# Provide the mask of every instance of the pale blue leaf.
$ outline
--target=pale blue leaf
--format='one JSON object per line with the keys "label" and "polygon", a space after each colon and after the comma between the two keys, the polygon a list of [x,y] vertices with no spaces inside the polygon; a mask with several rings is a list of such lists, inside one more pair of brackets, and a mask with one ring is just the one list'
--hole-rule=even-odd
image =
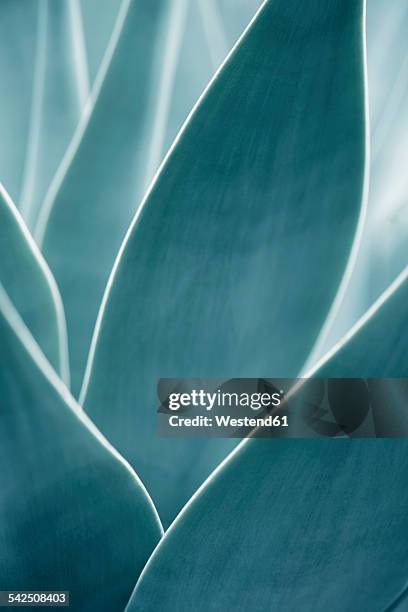
{"label": "pale blue leaf", "polygon": [[38,0],[36,44],[33,87],[31,99],[30,123],[21,192],[19,199],[19,207],[30,228],[34,226],[50,182],[58,167],[72,136],[88,97],[89,87],[81,23],[77,0]]}
{"label": "pale blue leaf", "polygon": [[71,353],[72,390],[78,392],[100,301],[116,254],[145,187],[146,151],[146,139],[150,137],[150,129],[152,98],[158,76],[154,69],[157,46],[162,37],[163,19],[166,14],[167,1],[153,0],[131,3],[123,1],[112,37],[93,88],[90,115],[84,118],[78,129],[48,194],[37,229],[36,236],[60,287],[66,311]]}
{"label": "pale blue leaf", "polygon": [[232,446],[232,440],[157,439],[155,428],[156,386],[158,377],[246,377],[267,375],[296,377],[314,343],[331,306],[345,270],[360,212],[365,151],[361,5],[355,2],[313,1],[306,12],[297,10],[299,5],[276,0],[265,3],[256,20],[208,89],[170,153],[128,235],[112,275],[99,318],[82,395],[85,408],[111,441],[142,475],[166,525]]}
{"label": "pale blue leaf", "polygon": [[408,6],[405,0],[397,0],[392,3],[385,3],[380,0],[370,0],[367,4],[367,52],[371,150],[370,179],[367,218],[355,267],[345,299],[329,334],[311,359],[311,363],[332,346],[370,306],[408,263],[407,243],[408,237],[408,181],[405,169],[408,149],[408,55],[406,45],[406,35],[408,24]]}
{"label": "pale blue leaf", "polygon": [[54,368],[67,383],[69,379],[69,369],[65,317],[60,295],[54,279],[38,248],[25,225],[19,213],[4,188],[0,185],[0,284],[7,292],[15,307]]}
{"label": "pale blue leaf", "polygon": [[[229,50],[229,41],[216,42],[223,37],[223,21],[215,3],[180,0],[167,3],[163,1],[152,2],[123,3],[116,28],[102,64],[92,97],[92,116],[80,126],[68,153],[48,194],[36,234],[59,282],[66,307],[71,344],[71,361],[73,376],[73,391],[77,390],[83,370],[97,311],[108,276],[124,233],[163,157],[201,93]],[[83,10],[88,12],[87,23],[96,7],[83,2]],[[115,144],[106,146],[106,129],[111,135],[109,141]],[[135,54],[139,63],[128,62]],[[93,39],[93,31],[85,25],[86,30]],[[214,27],[219,33],[214,40]],[[241,29],[245,20],[240,16]]]}
{"label": "pale blue leaf", "polygon": [[1,543],[0,584],[10,590],[50,590],[70,592],[70,609],[77,611],[103,610],[122,612],[137,578],[162,532],[157,514],[137,476],[100,434],[75,402],[53,371],[10,302],[6,293],[0,289],[0,539]]}
{"label": "pale blue leaf", "polygon": [[262,3],[262,0],[212,0],[213,4],[217,6],[219,14],[221,18],[223,28],[228,44],[233,45],[242,33],[245,28],[254,16]]}
{"label": "pale blue leaf", "polygon": [[[406,583],[408,569],[406,535],[408,529],[406,440],[321,439],[317,440],[255,439],[244,442],[209,479],[172,525],[149,561],[126,610],[130,612],[159,611],[266,610],[336,612],[368,610],[382,612]],[[408,267],[343,341],[311,374],[317,377],[374,377],[378,376],[405,377],[408,367],[406,308],[408,297]]]}
{"label": "pale blue leaf", "polygon": [[93,83],[95,79],[103,57],[109,42],[122,0],[80,0],[80,6],[84,32],[90,81]]}
{"label": "pale blue leaf", "polygon": [[1,0],[0,5],[0,116],[0,180],[5,186],[15,202],[19,201],[29,130],[29,122],[32,94],[38,6],[38,0]]}

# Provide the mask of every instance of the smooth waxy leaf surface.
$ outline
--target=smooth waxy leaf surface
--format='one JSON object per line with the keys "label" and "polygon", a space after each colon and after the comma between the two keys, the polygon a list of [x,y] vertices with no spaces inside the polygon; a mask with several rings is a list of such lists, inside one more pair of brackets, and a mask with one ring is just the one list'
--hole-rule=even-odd
{"label": "smooth waxy leaf surface", "polygon": [[408,26],[408,4],[403,0],[397,0],[391,4],[376,0],[370,0],[367,4],[367,55],[371,150],[370,157],[370,177],[367,218],[356,263],[346,297],[326,341],[321,345],[319,355],[323,354],[356,322],[408,263],[406,247],[408,236],[408,182],[405,170],[408,145],[408,57],[406,49],[406,34]]}
{"label": "smooth waxy leaf surface", "polygon": [[385,612],[403,612],[406,610],[408,601],[408,585],[406,585],[401,591],[394,599],[390,605]]}
{"label": "smooth waxy leaf surface", "polygon": [[[219,67],[238,38],[255,14],[261,2],[257,0],[244,3],[225,1],[220,3],[216,0],[177,0],[179,7],[175,13],[174,25],[170,25],[168,32],[168,50],[163,57],[179,56],[174,63],[175,67],[174,83],[171,91],[166,130],[163,136],[162,155],[167,151],[191,110],[213,75]],[[163,65],[163,73],[170,72],[171,68]],[[177,41],[176,32],[181,39]]]}
{"label": "smooth waxy leaf surface", "polygon": [[0,536],[2,551],[0,563],[0,584],[10,590],[70,590],[70,607],[75,611],[96,610],[123,611],[136,579],[161,535],[161,527],[153,506],[136,475],[117,453],[113,450],[81,411],[51,368],[11,304],[5,292],[0,290]]}
{"label": "smooth waxy leaf surface", "polygon": [[157,106],[156,117],[148,148],[149,160],[147,187],[153,175],[197,100],[204,90],[216,70],[224,59],[228,49],[224,49],[219,54],[219,49],[213,50],[213,40],[208,38],[200,2],[188,0],[177,0],[173,3],[169,18],[161,58],[162,64],[161,87],[156,93],[157,99]]}
{"label": "smooth waxy leaf surface", "polygon": [[234,44],[254,15],[262,3],[262,0],[214,0],[213,3],[218,9],[218,13],[221,19],[223,29],[226,38],[229,44]]}
{"label": "smooth waxy leaf surface", "polygon": [[[407,441],[346,439],[331,440],[258,439],[244,442],[209,480],[176,520],[151,558],[133,594],[127,611],[209,610],[335,610],[384,610],[406,582],[407,543],[401,536],[408,528],[406,480],[408,476],[406,460]],[[317,377],[344,376],[370,377],[375,376],[406,377],[408,369],[407,333],[408,268],[389,293],[312,375]]]}
{"label": "smooth waxy leaf surface", "polygon": [[[38,241],[43,241],[43,249],[58,279],[66,306],[71,342],[71,359],[73,375],[73,390],[78,391],[97,311],[108,276],[121,241],[142,196],[163,157],[197,99],[224,58],[234,39],[221,44],[212,34],[214,27],[222,32],[224,23],[214,5],[183,0],[172,2],[135,2],[130,4],[125,0],[121,6],[117,28],[125,20],[110,67],[105,69],[116,45],[117,31],[113,35],[93,93],[94,106],[91,118],[83,121],[47,197],[37,233]],[[91,74],[100,63],[101,48],[106,47],[107,33],[118,7],[104,15],[103,25],[97,20],[101,38],[94,36],[96,5],[84,1],[82,8],[86,38],[90,54]],[[242,29],[251,12],[247,10],[243,17],[240,10],[235,18]],[[138,57],[136,66],[127,58]],[[112,136],[106,141],[106,129]],[[77,22],[72,20],[74,28],[79,29]],[[226,14],[234,12],[230,6]]]}
{"label": "smooth waxy leaf surface", "polygon": [[[408,236],[408,181],[404,170],[407,160],[408,136],[408,58],[406,46],[406,34],[408,26],[408,6],[403,0],[399,0],[389,6],[376,0],[367,3],[367,51],[371,122],[371,172],[369,210],[372,221],[369,227],[372,247],[369,256],[367,280],[367,290],[373,301],[408,263],[406,248]],[[382,32],[382,43],[379,39]]]}
{"label": "smooth waxy leaf surface", "polygon": [[30,119],[30,109],[32,96],[38,5],[38,0],[27,2],[23,0],[1,0],[0,5],[0,116],[0,180],[5,186],[15,202],[19,201],[23,173],[29,132]]}
{"label": "smooth waxy leaf surface", "polygon": [[3,187],[0,184],[0,283],[7,292],[15,307],[54,368],[66,382],[69,382],[69,373],[65,318],[61,299],[54,279],[47,265],[34,241],[28,231],[20,215]]}
{"label": "smooth waxy leaf surface", "polygon": [[116,254],[129,223],[137,207],[145,179],[145,148],[143,144],[148,131],[151,88],[156,77],[154,68],[157,39],[161,34],[162,20],[168,2],[163,0],[145,0],[141,2],[122,3],[115,29],[93,89],[92,112],[81,124],[47,196],[36,234],[46,258],[58,282],[65,306],[71,351],[72,390],[78,392],[100,301]]}
{"label": "smooth waxy leaf surface", "polygon": [[347,260],[360,211],[364,158],[364,112],[362,62],[361,7],[356,2],[311,2],[307,12],[300,10],[300,3],[267,2],[207,91],[166,160],[128,236],[114,272],[100,316],[83,392],[85,408],[111,441],[142,474],[164,520],[167,524],[234,443],[226,440],[158,440],[155,432],[156,384],[158,377],[250,377],[272,372],[277,376],[296,376],[316,338],[338,288]]}
{"label": "smooth waxy leaf surface", "polygon": [[96,77],[101,62],[109,42],[120,7],[122,0],[110,0],[101,4],[100,0],[80,0],[80,11],[85,39],[87,60],[90,79],[92,83]]}
{"label": "smooth waxy leaf surface", "polygon": [[21,190],[18,200],[21,211],[29,227],[34,227],[49,184],[58,167],[72,136],[81,114],[89,93],[89,86],[83,36],[77,0],[39,0],[37,8],[36,41],[33,82],[31,96],[30,121]]}

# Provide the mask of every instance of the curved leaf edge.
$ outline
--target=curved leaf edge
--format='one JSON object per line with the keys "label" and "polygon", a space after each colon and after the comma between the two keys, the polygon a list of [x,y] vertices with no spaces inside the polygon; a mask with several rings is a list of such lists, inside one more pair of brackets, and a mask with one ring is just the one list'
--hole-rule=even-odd
{"label": "curved leaf edge", "polygon": [[50,184],[39,212],[38,219],[35,227],[33,233],[35,240],[41,249],[46,232],[48,221],[51,215],[56,198],[60,188],[63,183],[68,170],[73,162],[84,138],[100,93],[124,25],[130,4],[132,0],[122,0],[108,44],[104,54],[89,96],[76,129],[62,159]]}
{"label": "curved leaf edge", "polygon": [[329,333],[335,324],[336,318],[347,295],[347,293],[362,243],[367,216],[369,197],[369,193],[371,162],[370,114],[369,107],[368,69],[367,58],[367,33],[366,29],[367,19],[367,0],[362,0],[361,26],[362,46],[363,87],[364,105],[364,115],[365,155],[364,164],[363,183],[360,212],[356,227],[348,260],[345,267],[342,278],[340,282],[335,296],[326,318],[316,339],[312,347],[303,369],[305,371],[312,366],[315,356],[321,354],[322,348]]}
{"label": "curved leaf edge", "polygon": [[[156,555],[161,554],[161,548],[167,544],[167,540],[175,529],[183,522],[184,516],[189,510],[189,509],[224,468],[226,468],[235,457],[247,444],[251,442],[251,437],[242,440],[220,464],[216,468],[197,490],[176,517],[172,523],[167,529],[164,535],[152,553],[139,577],[125,612],[130,611],[129,605],[136,600],[138,585],[143,581],[145,576],[149,571],[150,565],[155,562]],[[352,339],[364,328],[387,301],[394,294],[398,291],[399,287],[408,281],[408,265],[406,267],[387,289],[386,289],[370,308],[355,324],[332,349],[325,354],[302,378],[306,379],[315,375],[318,370],[325,365]],[[386,612],[398,609],[393,606],[405,599],[408,594],[408,585],[403,590],[397,597]]]}
{"label": "curved leaf edge", "polygon": [[[24,241],[27,245],[31,253],[43,275],[46,282],[49,288],[54,304],[58,329],[59,341],[59,372],[62,380],[69,388],[70,382],[69,359],[69,353],[67,331],[65,314],[62,299],[55,279],[35,240],[32,236],[25,223],[21,214],[16,207],[4,186],[0,182],[0,197],[8,208],[15,221]],[[24,326],[26,325],[21,321]]]}
{"label": "curved leaf edge", "polygon": [[[100,332],[111,290],[114,284],[123,255],[131,236],[134,232],[143,209],[156,185],[164,169],[197,110],[200,106],[207,94],[219,77],[225,65],[229,62],[244,39],[270,0],[264,0],[228,53],[201,94],[188,115],[154,175],[132,220],[126,233],[113,265],[101,302],[93,333],[78,402],[83,405],[85,401],[89,385]],[[368,200],[370,161],[370,146],[367,68],[366,27],[366,0],[361,0],[361,30],[363,55],[362,59],[363,77],[365,156],[360,211],[353,238],[351,248],[344,272],[335,296],[319,334],[314,343],[305,362],[302,371],[307,367],[323,343],[335,320],[336,316],[345,297],[358,254],[365,224]]]}
{"label": "curved leaf edge", "polygon": [[104,448],[115,459],[123,465],[134,481],[136,486],[140,488],[144,494],[161,536],[164,533],[160,518],[153,502],[144,484],[130,465],[102,434],[93,422],[86,414],[75,400],[67,387],[54,370],[12,303],[7,293],[0,283],[0,314],[15,335],[17,339],[36,365],[40,374],[44,377],[79,421]]}

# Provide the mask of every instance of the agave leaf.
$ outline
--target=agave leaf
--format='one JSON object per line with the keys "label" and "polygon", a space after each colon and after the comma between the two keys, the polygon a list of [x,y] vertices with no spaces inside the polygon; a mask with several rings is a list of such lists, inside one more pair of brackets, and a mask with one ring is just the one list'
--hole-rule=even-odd
{"label": "agave leaf", "polygon": [[[160,43],[158,47],[156,71],[159,75],[156,91],[152,97],[153,107],[151,127],[145,145],[146,160],[143,171],[143,182],[140,193],[144,192],[149,185],[161,161],[165,151],[177,133],[201,90],[196,93],[196,80],[201,81],[202,69],[197,70],[197,77],[194,76],[190,83],[184,74],[185,66],[200,65],[197,61],[197,53],[193,52],[194,46],[189,49],[190,53],[185,49],[186,37],[186,26],[192,26],[191,33],[194,38],[197,34],[197,23],[191,24],[192,18],[197,12],[195,3],[189,4],[188,0],[173,0],[170,4],[166,26],[163,30]],[[180,56],[182,49],[184,53],[184,62],[180,65]],[[204,82],[203,87],[208,81],[210,73]]]}
{"label": "agave leaf", "polygon": [[[169,146],[177,134],[192,107],[226,54],[227,48],[213,52],[213,40],[207,36],[209,27],[220,15],[215,15],[210,24],[202,15],[208,13],[208,4],[179,0],[169,3],[170,11],[163,0],[154,4],[136,2],[131,6],[111,64],[110,59],[129,2],[124,2],[118,19],[117,30],[113,35],[93,93],[93,115],[81,125],[47,197],[36,235],[39,242],[44,240],[43,249],[58,279],[66,307],[71,343],[71,360],[74,392],[78,391],[97,311],[110,270],[121,241],[141,198]],[[109,150],[105,147],[106,129],[110,129],[115,144]],[[137,71],[127,58],[134,55],[139,58],[140,65]],[[78,295],[78,279],[83,279],[81,286],[81,304]],[[89,23],[93,3],[86,8]],[[120,101],[115,94],[119,89],[122,93]],[[107,175],[107,182],[101,182],[101,176]],[[84,207],[90,220],[84,219]],[[63,255],[72,247],[69,257]],[[223,26],[217,19],[219,30]]]}
{"label": "agave leaf", "polygon": [[5,51],[1,56],[6,61],[1,65],[2,85],[0,124],[1,132],[0,165],[1,179],[14,199],[19,205],[28,224],[32,226],[49,182],[69,141],[86,97],[86,79],[83,75],[80,53],[80,33],[74,22],[76,0],[72,2],[65,0],[56,3],[49,0],[35,0],[31,2],[5,0],[0,7],[1,38]]}
{"label": "agave leaf", "polygon": [[47,195],[36,232],[36,237],[58,282],[66,309],[68,332],[70,336],[72,388],[74,393],[78,393],[100,301],[116,254],[129,223],[136,209],[146,178],[144,174],[146,151],[145,142],[149,132],[149,113],[152,106],[151,94],[157,81],[155,52],[162,37],[162,18],[167,14],[167,1],[161,0],[131,2],[123,0],[112,37],[93,88],[91,103],[92,111],[79,127]]}
{"label": "agave leaf", "polygon": [[[406,174],[403,169],[407,161],[408,133],[408,58],[406,46],[406,34],[408,26],[408,5],[403,0],[399,0],[387,8],[383,3],[375,0],[367,4],[367,40],[370,105],[372,117],[371,134],[372,150],[370,196],[370,208],[372,212],[372,222],[369,228],[371,240],[370,258],[368,270],[368,290],[371,300],[375,299],[391,281],[408,263],[406,247],[408,236],[408,182]],[[382,32],[382,43],[378,33]]]}
{"label": "agave leaf", "polygon": [[1,0],[0,5],[0,72],[1,76],[0,85],[0,181],[5,184],[14,201],[18,202],[20,193],[23,169],[29,129],[29,122],[36,41],[35,37],[37,22],[38,0],[27,2],[23,0]]}
{"label": "agave leaf", "polygon": [[4,290],[0,287],[0,464],[0,537],[2,544],[2,556],[0,566],[0,583],[11,590],[69,590],[73,610],[106,610],[122,612],[136,579],[161,535],[161,526],[151,501],[135,473],[101,435],[75,402],[50,366],[14,308]]}
{"label": "agave leaf", "polygon": [[[316,611],[383,610],[405,582],[407,545],[402,535],[408,528],[406,480],[408,476],[406,462],[407,442],[403,440],[326,440],[252,439],[244,442],[208,480],[175,521],[149,561],[126,610],[203,610],[312,610]],[[408,268],[390,289],[313,374],[317,376],[371,376],[405,376],[408,368],[406,309],[408,294]]]}
{"label": "agave leaf", "polygon": [[408,585],[404,585],[403,589],[398,594],[393,600],[390,605],[386,608],[385,612],[403,612],[407,609],[408,595]]}
{"label": "agave leaf", "polygon": [[296,4],[275,0],[266,4],[208,89],[169,154],[128,235],[112,276],[99,317],[81,398],[88,413],[143,477],[166,525],[232,446],[232,440],[158,440],[155,433],[156,382],[159,377],[250,377],[273,371],[275,376],[296,376],[317,336],[334,297],[345,268],[360,211],[364,158],[364,112],[362,64],[361,7],[355,2],[312,2],[307,13],[298,11]]}
{"label": "agave leaf", "polygon": [[[178,61],[175,65],[175,73],[174,84],[168,114],[162,149],[156,159],[161,159],[178,133],[189,113],[213,75],[223,62],[231,48],[248,23],[255,13],[260,1],[250,2],[245,7],[237,3],[220,3],[216,0],[177,0],[180,5],[184,4],[186,14],[184,16],[185,23],[184,32],[179,28],[182,37],[179,42]],[[169,50],[176,46],[175,37],[176,26],[169,28]],[[164,65],[163,70],[164,74],[169,73],[169,69]],[[233,34],[229,32],[228,26],[233,27]],[[165,57],[169,57],[171,53],[165,53]]]}
{"label": "agave leaf", "polygon": [[120,7],[122,0],[110,0],[101,4],[101,0],[80,0],[80,13],[82,20],[85,39],[86,51],[90,82],[94,82],[104,54],[108,45]]}
{"label": "agave leaf", "polygon": [[325,361],[323,365],[317,364],[319,368],[319,376],[345,378],[349,377],[390,378],[407,377],[407,365],[406,336],[400,332],[404,329],[406,310],[406,301],[408,294],[407,269],[405,269],[359,321],[332,350],[336,357]]}
{"label": "agave leaf", "polygon": [[407,158],[408,135],[408,57],[406,51],[406,35],[408,24],[408,6],[405,0],[397,0],[391,4],[376,0],[371,0],[367,4],[367,53],[370,118],[371,163],[367,221],[361,241],[361,245],[347,294],[329,334],[316,350],[311,362],[326,352],[363,314],[408,263],[406,246],[408,235],[408,183],[404,162]]}
{"label": "agave leaf", "polygon": [[62,0],[58,2],[51,0],[38,0],[37,36],[30,120],[30,127],[21,193],[19,200],[19,207],[29,227],[33,227],[49,184],[68,145],[88,96],[89,90],[86,61],[82,37],[81,24],[77,9],[77,0]]}
{"label": "agave leaf", "polygon": [[210,4],[213,4],[217,9],[223,26],[224,34],[229,45],[233,45],[242,33],[244,29],[256,13],[262,3],[262,0],[210,0]]}
{"label": "agave leaf", "polygon": [[[200,15],[200,19],[205,37],[207,41],[209,54],[215,69],[217,69],[226,56],[230,46],[228,42],[222,17],[219,9],[218,2],[211,0],[207,1],[203,0],[198,0],[197,5]],[[242,25],[247,27],[249,19]]]}
{"label": "agave leaf", "polygon": [[0,183],[0,226],[1,230],[0,249],[0,282],[4,287],[18,312],[51,363],[65,382],[69,383],[69,372],[65,317],[60,295],[54,279],[47,265],[38,248],[26,227],[19,213],[4,189]]}

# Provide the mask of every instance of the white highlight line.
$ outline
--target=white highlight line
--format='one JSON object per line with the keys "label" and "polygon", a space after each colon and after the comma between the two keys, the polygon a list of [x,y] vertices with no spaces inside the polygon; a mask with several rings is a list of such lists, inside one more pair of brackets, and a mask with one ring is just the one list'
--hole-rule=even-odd
{"label": "white highlight line", "polygon": [[50,290],[54,303],[56,314],[59,338],[59,358],[61,378],[68,387],[70,383],[69,355],[66,322],[64,308],[57,284],[52,273],[40,251],[38,246],[28,229],[22,217],[2,184],[0,182],[0,196],[11,211],[27,244],[31,251],[33,256],[42,272]]}
{"label": "white highlight line", "polygon": [[79,108],[83,111],[89,96],[90,89],[88,65],[87,58],[83,27],[81,8],[78,0],[71,0],[68,4],[70,21],[70,30],[73,52],[73,56],[75,71],[77,78],[77,87]]}
{"label": "white highlight line", "polygon": [[112,456],[123,465],[132,476],[137,486],[141,488],[144,493],[154,515],[161,533],[164,533],[159,516],[155,507],[144,485],[136,473],[130,465],[108,441],[97,428],[76,402],[66,386],[58,376],[45,356],[18,313],[0,282],[0,313],[16,336],[39,370],[39,375],[42,374],[64,403],[74,414],[78,419],[108,452]]}
{"label": "white highlight line", "polygon": [[160,84],[156,98],[155,118],[148,151],[143,192],[149,186],[150,182],[160,163],[163,153],[164,141],[174,86],[182,39],[185,29],[185,25],[188,5],[186,0],[173,0],[168,20],[165,44],[164,49],[160,48],[160,57],[162,68],[161,67]]}
{"label": "white highlight line", "polygon": [[198,0],[198,4],[200,11],[205,35],[214,70],[216,70],[227,55],[229,48],[228,42],[226,37],[218,7],[214,1],[215,0]]}
{"label": "white highlight line", "polygon": [[45,76],[47,48],[47,38],[48,20],[46,0],[39,0],[37,17],[36,52],[33,82],[33,88],[29,132],[27,144],[25,164],[20,197],[20,209],[24,218],[29,222],[31,215],[35,185],[35,179],[40,139],[41,117],[44,96]]}

